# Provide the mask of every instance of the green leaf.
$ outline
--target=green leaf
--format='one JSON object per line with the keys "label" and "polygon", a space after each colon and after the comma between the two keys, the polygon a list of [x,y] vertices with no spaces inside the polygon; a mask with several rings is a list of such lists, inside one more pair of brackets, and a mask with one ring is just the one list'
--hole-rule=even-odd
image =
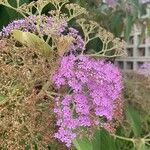
{"label": "green leaf", "polygon": [[[18,6],[17,5],[17,0],[8,0],[9,3],[14,7]],[[31,1],[29,0],[19,0],[19,4],[21,5],[25,3],[29,3]]]}
{"label": "green leaf", "polygon": [[94,150],[92,146],[91,140],[90,142],[87,138],[82,139],[76,138],[73,142],[73,143],[77,150]]}
{"label": "green leaf", "polygon": [[45,56],[48,57],[46,56],[50,56],[52,51],[51,52],[51,47],[42,39],[38,37],[38,36],[34,34],[29,32],[25,32],[18,30],[13,30],[12,33],[12,37],[13,37],[18,41],[23,44],[25,44],[31,47],[35,48]]}
{"label": "green leaf", "polygon": [[[14,10],[9,8],[2,5],[0,7],[0,29],[4,26],[5,26],[10,22],[14,20],[22,17],[22,15],[21,15],[17,12]],[[16,0],[8,0],[8,1],[12,6],[16,7],[17,3],[16,5]],[[20,5],[22,5],[24,3],[28,3],[32,0],[20,0]]]}
{"label": "green leaf", "polygon": [[0,8],[0,29],[4,26],[8,24],[9,20],[9,15],[4,6],[1,5]]}
{"label": "green leaf", "polygon": [[116,147],[115,142],[112,136],[110,136],[110,135],[106,130],[102,129],[98,131],[97,131],[94,136],[92,142],[93,146],[93,150],[116,150]]}
{"label": "green leaf", "polygon": [[[6,10],[9,15],[10,22],[11,21],[12,21],[16,19],[22,18],[23,16],[21,14],[14,10],[10,8],[6,7],[5,8]],[[9,0],[7,1],[11,4],[10,5],[16,8],[17,6],[17,1],[15,0]],[[31,1],[27,0],[19,0],[19,4],[21,5],[25,3],[29,3]]]}
{"label": "green leaf", "polygon": [[128,15],[126,19],[125,33],[124,37],[125,35],[125,40],[128,40],[132,30],[133,24],[133,16],[129,15]]}
{"label": "green leaf", "polygon": [[123,26],[123,15],[124,15],[122,11],[117,11],[112,15],[111,20],[111,25],[110,23],[111,33],[112,31],[115,35],[116,36],[120,36],[122,34]]}
{"label": "green leaf", "polygon": [[93,140],[92,138],[93,149],[95,150],[99,148],[100,148],[102,143],[101,142],[101,131],[97,130],[99,131],[95,131],[97,132],[94,134]]}
{"label": "green leaf", "polygon": [[127,119],[128,119],[133,131],[135,136],[140,136],[141,132],[141,125],[140,116],[137,110],[135,110],[132,106],[128,106],[127,109],[126,116],[127,114]]}
{"label": "green leaf", "polygon": [[106,130],[102,129],[101,130],[97,130],[93,137],[91,141],[86,138],[82,139],[75,139],[73,143],[77,150],[117,150],[116,148],[115,141],[111,135],[110,137],[110,135]]}

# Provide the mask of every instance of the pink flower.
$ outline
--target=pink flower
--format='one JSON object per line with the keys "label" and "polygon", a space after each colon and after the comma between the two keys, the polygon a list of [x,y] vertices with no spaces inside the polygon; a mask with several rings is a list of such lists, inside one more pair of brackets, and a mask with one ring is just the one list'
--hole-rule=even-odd
{"label": "pink flower", "polygon": [[[75,137],[79,134],[77,129],[81,127],[91,127],[99,124],[104,127],[103,123],[107,123],[107,121],[112,121],[114,117],[114,111],[116,107],[115,103],[118,101],[123,87],[122,84],[122,78],[119,69],[115,66],[109,62],[103,60],[99,60],[95,59],[85,56],[79,56],[77,57],[73,55],[67,55],[69,56],[64,56],[60,62],[60,68],[56,72],[54,76],[53,80],[56,86],[60,82],[58,89],[65,87],[71,92],[64,94],[59,99],[61,105],[57,105],[58,101],[57,99],[56,102],[55,109],[60,111],[55,111],[57,118],[57,123],[59,127],[63,132],[58,131],[56,134],[58,139],[66,143],[67,146],[70,146],[70,141],[72,141],[74,136],[70,136],[72,133]],[[104,117],[106,121],[101,123],[100,117]],[[64,82],[61,85],[62,78]],[[69,145],[66,141],[66,138],[69,142]]]}

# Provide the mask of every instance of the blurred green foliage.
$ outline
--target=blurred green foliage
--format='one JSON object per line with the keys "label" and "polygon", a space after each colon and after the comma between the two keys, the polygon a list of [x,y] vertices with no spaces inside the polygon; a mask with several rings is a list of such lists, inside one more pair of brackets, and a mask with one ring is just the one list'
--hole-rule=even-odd
{"label": "blurred green foliage", "polygon": [[80,4],[81,6],[86,7],[89,12],[89,15],[90,19],[93,19],[97,21],[102,26],[106,29],[114,34],[115,36],[120,37],[121,37],[123,33],[125,41],[126,40],[128,40],[130,34],[134,24],[140,24],[144,30],[146,25],[150,30],[149,18],[141,18],[142,15],[145,14],[146,10],[146,5],[141,5],[140,0],[118,0],[118,3],[114,6],[110,7],[112,6],[107,5],[107,3],[102,3],[102,0],[72,0],[72,1]]}

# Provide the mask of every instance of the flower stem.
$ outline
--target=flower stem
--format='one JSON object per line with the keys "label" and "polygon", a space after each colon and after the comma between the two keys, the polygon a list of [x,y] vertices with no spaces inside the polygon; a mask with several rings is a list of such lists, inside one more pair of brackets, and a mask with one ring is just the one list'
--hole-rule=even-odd
{"label": "flower stem", "polygon": [[128,138],[121,136],[113,134],[110,135],[113,136],[115,138],[116,138],[127,141],[133,142],[136,141],[132,138]]}

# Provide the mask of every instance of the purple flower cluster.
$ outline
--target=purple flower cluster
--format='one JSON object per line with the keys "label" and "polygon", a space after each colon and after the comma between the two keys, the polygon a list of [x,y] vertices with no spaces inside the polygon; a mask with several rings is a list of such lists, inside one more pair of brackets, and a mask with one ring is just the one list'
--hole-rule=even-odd
{"label": "purple flower cluster", "polygon": [[[80,50],[80,51],[85,49],[85,46],[83,38],[79,35],[77,30],[73,28],[68,28],[68,26],[66,22],[62,22],[62,24],[58,25],[60,24],[55,23],[55,19],[51,18],[53,17],[42,16],[38,16],[32,15],[34,16],[30,16],[24,19],[16,20],[12,22],[5,27],[4,26],[2,30],[0,33],[0,37],[8,37],[14,29],[23,30],[21,31],[30,32],[37,34],[39,33],[43,35],[56,34],[61,36],[66,29],[68,29],[67,35],[68,35],[74,38],[75,39],[72,45],[71,46],[70,44],[69,51],[76,51]],[[40,28],[37,27],[37,23],[41,23],[39,25]]]}
{"label": "purple flower cluster", "polygon": [[138,71],[138,73],[146,76],[150,76],[150,63],[145,63],[142,65],[141,66]]}
{"label": "purple flower cluster", "polygon": [[[18,29],[26,32],[32,32],[37,34],[38,33],[45,35],[48,35],[52,28],[56,28],[54,29],[57,30],[57,34],[62,33],[65,29],[67,27],[67,23],[65,22],[64,22],[59,26],[58,24],[57,28],[54,22],[55,21],[52,17],[44,16],[37,16],[33,15],[28,17],[24,19],[22,19],[16,20],[12,22],[5,27],[4,26],[1,32],[0,31],[0,36],[6,37],[10,35],[10,34],[14,29]],[[38,26],[36,25],[39,24]]]}
{"label": "purple flower cluster", "polygon": [[74,38],[75,39],[75,43],[70,46],[70,51],[72,51],[76,50],[77,52],[78,48],[80,50],[85,50],[85,43],[83,39],[79,34],[79,32],[75,29],[71,27],[70,26],[68,33],[68,35]]}
{"label": "purple flower cluster", "polygon": [[77,130],[81,127],[93,127],[98,125],[102,127],[108,122],[112,121],[114,117],[114,111],[117,105],[114,104],[118,102],[116,102],[119,98],[121,93],[122,87],[122,80],[121,75],[117,67],[110,63],[103,60],[99,60],[85,56],[81,56],[75,57],[74,55],[70,55],[62,58],[58,71],[54,74],[53,79],[57,89],[61,91],[61,95],[55,99],[56,103],[54,111],[57,115],[57,125],[59,126],[59,130],[54,136],[63,142],[69,147],[71,145],[72,141],[78,134]]}
{"label": "purple flower cluster", "polygon": [[[10,35],[10,34],[14,29],[18,29],[24,31],[28,32],[27,31],[37,32],[37,26],[36,28],[37,18],[38,20],[37,16],[33,16],[35,15],[31,16],[30,16],[24,19],[22,19],[16,20],[12,22],[5,27],[4,26],[1,32],[0,31],[0,36],[6,37]],[[51,26],[52,22],[51,23],[51,18],[48,18],[47,26]],[[45,19],[43,18],[45,17],[41,17],[41,20]]]}

